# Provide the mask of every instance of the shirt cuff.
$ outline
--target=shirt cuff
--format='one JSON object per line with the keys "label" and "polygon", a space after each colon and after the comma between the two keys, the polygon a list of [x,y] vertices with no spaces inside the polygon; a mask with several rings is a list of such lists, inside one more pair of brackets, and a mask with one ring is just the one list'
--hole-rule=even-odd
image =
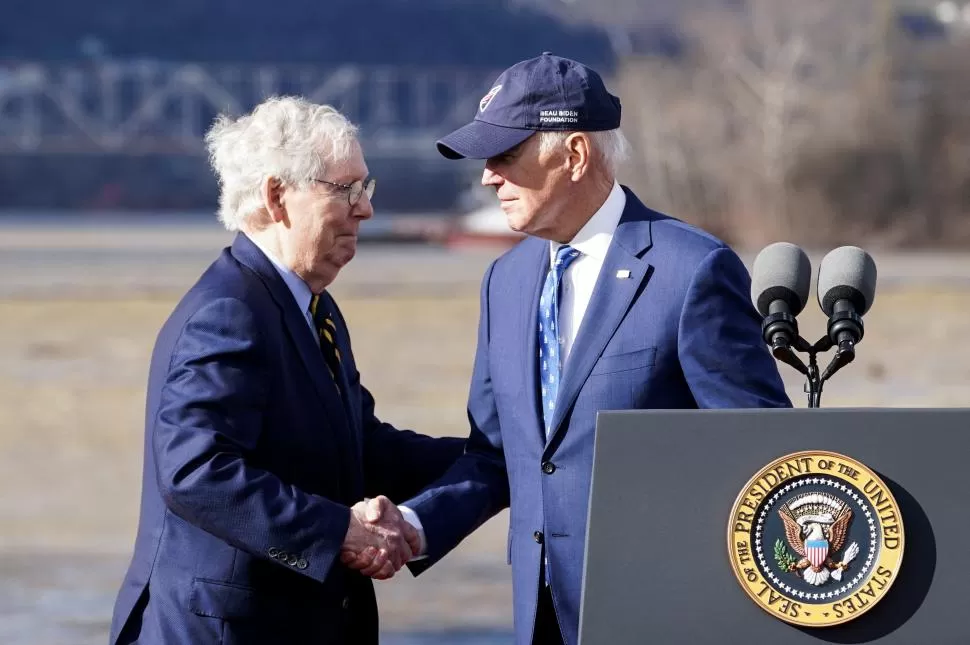
{"label": "shirt cuff", "polygon": [[407,522],[415,528],[419,536],[420,544],[420,549],[418,554],[414,554],[409,561],[416,561],[426,558],[427,545],[425,535],[422,524],[418,516],[413,510],[406,506],[400,505],[398,508],[406,522]]}

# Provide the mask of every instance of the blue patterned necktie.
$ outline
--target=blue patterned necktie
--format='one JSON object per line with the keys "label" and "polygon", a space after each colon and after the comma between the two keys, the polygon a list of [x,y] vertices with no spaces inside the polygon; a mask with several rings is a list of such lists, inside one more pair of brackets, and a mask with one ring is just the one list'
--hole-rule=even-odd
{"label": "blue patterned necktie", "polygon": [[548,435],[555,410],[561,372],[561,346],[559,320],[559,295],[562,276],[568,267],[581,253],[568,245],[563,245],[558,249],[554,262],[547,275],[543,288],[538,311],[538,356],[543,419],[546,433]]}

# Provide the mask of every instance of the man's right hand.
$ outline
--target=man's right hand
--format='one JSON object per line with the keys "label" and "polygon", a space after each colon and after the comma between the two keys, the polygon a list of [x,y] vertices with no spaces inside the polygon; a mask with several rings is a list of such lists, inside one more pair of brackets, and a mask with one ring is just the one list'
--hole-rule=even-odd
{"label": "man's right hand", "polygon": [[407,523],[396,506],[384,495],[359,502],[352,507],[350,523],[341,551],[341,561],[350,568],[359,570],[362,574],[378,579],[391,578],[420,548],[420,539],[414,527]]}

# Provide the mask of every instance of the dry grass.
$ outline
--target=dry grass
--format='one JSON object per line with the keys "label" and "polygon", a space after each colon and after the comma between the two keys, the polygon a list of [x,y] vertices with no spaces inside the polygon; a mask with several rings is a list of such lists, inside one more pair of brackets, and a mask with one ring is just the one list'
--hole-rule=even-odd
{"label": "dry grass", "polygon": [[[74,301],[41,299],[0,301],[0,491],[0,552],[80,552],[129,553],[134,536],[141,474],[142,418],[145,376],[155,334],[175,302],[174,297]],[[375,395],[381,417],[435,435],[463,435],[467,430],[464,407],[473,355],[478,308],[477,292],[470,286],[465,293],[443,297],[363,297],[337,293],[354,334],[356,354],[365,382]],[[856,361],[833,379],[822,401],[825,406],[968,406],[970,397],[970,319],[970,290],[893,289],[882,291],[867,319],[867,332]],[[506,514],[502,513],[465,542],[455,554],[418,581],[407,576],[379,587],[385,624],[406,627],[425,624],[494,625],[510,621],[510,587],[504,557]],[[803,334],[814,341],[823,329],[822,315],[809,312],[802,323]],[[800,376],[782,365],[793,401],[804,406]]]}
{"label": "dry grass", "polygon": [[[0,321],[0,490],[20,493],[3,495],[0,510],[4,519],[0,549],[45,548],[115,552],[128,550],[133,535],[140,481],[144,383],[154,335],[174,304],[174,298],[117,300],[3,300]],[[375,395],[382,418],[435,435],[463,435],[467,430],[464,407],[473,354],[478,307],[476,293],[460,297],[342,298],[342,307],[354,333],[356,356],[366,383]],[[881,294],[867,318],[866,335],[859,348],[859,358],[830,381],[822,400],[825,406],[966,407],[970,402],[970,346],[962,340],[970,336],[970,290],[898,289]],[[824,328],[824,319],[812,309],[803,316],[802,334],[814,341]],[[804,405],[800,376],[787,366],[781,367],[795,405]]]}

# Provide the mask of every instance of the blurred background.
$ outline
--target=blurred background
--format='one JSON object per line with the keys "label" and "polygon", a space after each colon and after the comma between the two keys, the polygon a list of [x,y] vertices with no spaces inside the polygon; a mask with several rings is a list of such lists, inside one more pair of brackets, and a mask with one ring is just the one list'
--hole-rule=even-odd
{"label": "blurred background", "polygon": [[[862,246],[876,258],[880,283],[857,360],[827,383],[823,406],[966,406],[970,399],[970,321],[970,3],[966,0],[327,0],[277,0],[269,5],[243,0],[102,0],[97,2],[5,0],[0,42],[0,641],[7,645],[105,643],[112,604],[133,545],[140,483],[145,379],[154,337],[176,301],[231,238],[215,221],[217,185],[206,163],[200,137],[218,112],[243,113],[269,94],[297,94],[336,106],[361,126],[366,159],[378,183],[375,218],[362,229],[362,249],[333,287],[353,332],[357,360],[383,419],[440,436],[467,433],[464,405],[474,349],[479,280],[489,261],[517,239],[479,183],[480,163],[444,161],[434,150],[433,140],[472,118],[479,99],[504,67],[549,50],[598,68],[624,105],[623,127],[634,150],[620,177],[650,206],[706,228],[734,245],[748,264],[763,245],[783,239],[810,249],[815,265],[827,250],[846,243]],[[385,644],[488,644],[511,642],[511,584],[504,556],[507,513],[494,518],[419,581],[406,573],[378,586]],[[803,317],[802,333],[813,341],[825,331],[823,315],[812,305]],[[799,374],[780,366],[796,406],[806,405]]]}

